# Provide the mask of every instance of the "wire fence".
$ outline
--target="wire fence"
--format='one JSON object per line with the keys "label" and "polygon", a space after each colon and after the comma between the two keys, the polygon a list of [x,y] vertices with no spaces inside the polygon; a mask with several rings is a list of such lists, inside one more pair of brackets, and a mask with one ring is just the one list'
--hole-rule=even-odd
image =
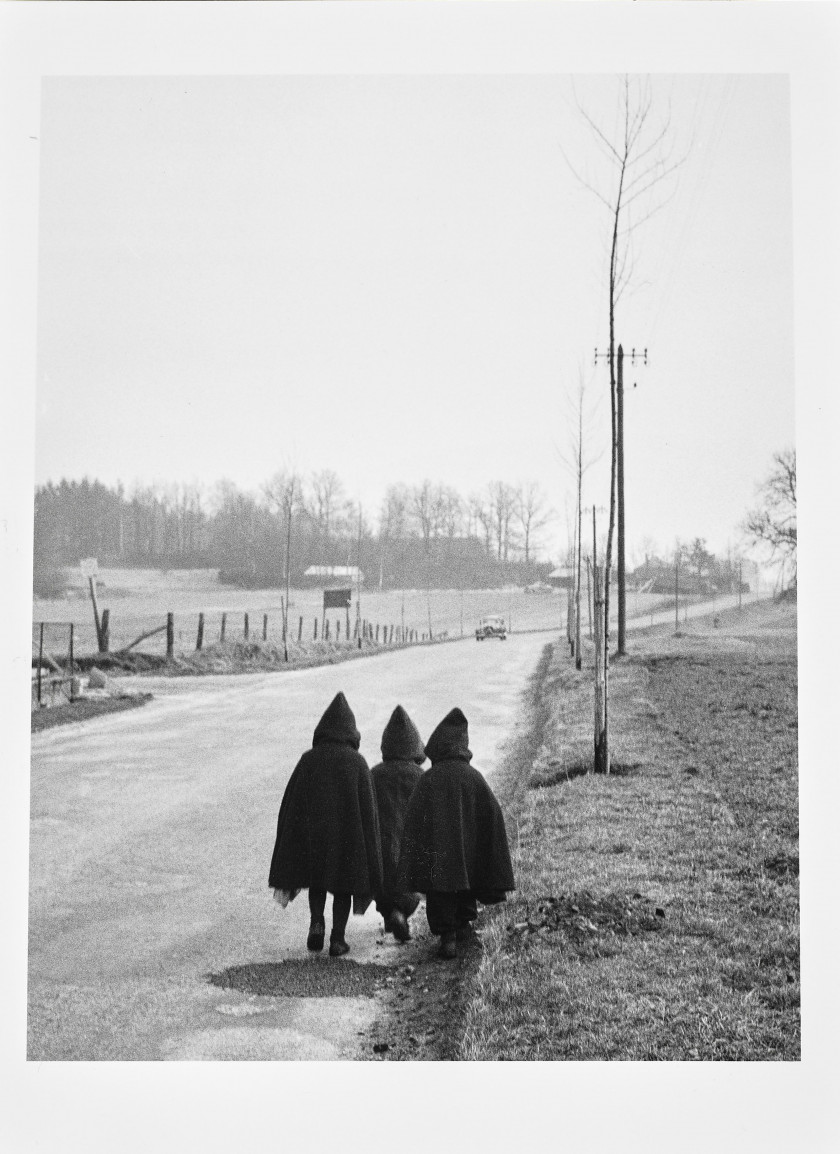
{"label": "wire fence", "polygon": [[[374,608],[391,610],[391,620],[371,620],[351,610],[319,610],[314,603],[291,604],[285,624],[282,607],[141,613],[129,609],[103,610],[98,625],[89,617],[84,621],[34,621],[32,628],[32,709],[72,700],[80,693],[79,673],[105,652],[113,658],[134,654],[159,658],[174,658],[237,645],[273,648],[296,658],[310,659],[331,650],[360,646],[371,647],[401,646],[474,636],[475,610],[487,608],[487,594],[468,597],[441,594],[434,603],[427,595],[371,602]],[[695,617],[761,599],[754,592],[742,595],[684,596],[675,604],[673,597],[638,594],[628,594],[628,624],[635,628],[671,620],[677,629]],[[566,625],[567,597],[528,598],[504,601],[504,594],[494,595],[493,607],[507,607],[506,624],[510,633],[561,629]],[[584,597],[582,609],[584,635],[591,634],[591,611]]]}

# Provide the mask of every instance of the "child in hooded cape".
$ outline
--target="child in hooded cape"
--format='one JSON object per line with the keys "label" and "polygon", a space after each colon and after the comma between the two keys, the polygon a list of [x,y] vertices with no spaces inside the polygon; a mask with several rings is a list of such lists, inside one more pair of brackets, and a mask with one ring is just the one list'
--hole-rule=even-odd
{"label": "child in hooded cape", "polygon": [[393,712],[382,735],[381,748],[383,761],[371,769],[378,813],[383,865],[383,887],[375,895],[377,909],[385,921],[385,929],[401,942],[410,939],[408,919],[418,907],[420,893],[400,891],[397,875],[404,823],[409,802],[416,786],[423,774],[422,765],[426,756],[419,732],[404,708],[399,704]]}
{"label": "child in hooded cape", "polygon": [[515,888],[507,838],[501,807],[481,773],[470,765],[472,754],[468,747],[468,721],[460,709],[455,708],[442,720],[426,743],[425,751],[432,763],[418,783],[410,801],[404,827],[398,877],[400,887],[425,893],[427,918],[432,933],[441,937],[440,956],[449,959],[457,957],[456,940],[466,935],[470,924],[477,916],[476,901],[489,904],[506,900],[506,892]]}
{"label": "child in hooded cape", "polygon": [[344,935],[352,904],[355,914],[363,914],[382,885],[382,868],[377,815],[369,767],[359,751],[360,737],[352,711],[341,691],[330,704],[314,730],[312,749],[302,755],[287,784],[279,812],[276,839],[269,875],[269,886],[275,889],[275,898],[284,906],[303,889],[308,889],[311,920],[306,948],[317,952],[323,948],[325,932],[324,911],[328,892],[333,894],[329,956],[338,957],[349,951]]}

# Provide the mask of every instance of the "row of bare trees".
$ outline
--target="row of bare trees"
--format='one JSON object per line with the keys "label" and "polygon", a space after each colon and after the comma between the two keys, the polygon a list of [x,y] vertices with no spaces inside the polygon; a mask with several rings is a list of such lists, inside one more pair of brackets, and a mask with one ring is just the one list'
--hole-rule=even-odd
{"label": "row of bare trees", "polygon": [[340,478],[333,470],[321,470],[306,476],[289,469],[278,471],[254,493],[225,480],[208,489],[195,485],[153,484],[134,487],[128,495],[120,484],[112,489],[97,481],[68,481],[40,486],[35,493],[35,583],[38,593],[54,592],[60,569],[76,565],[82,556],[97,556],[102,563],[172,568],[214,566],[237,581],[296,580],[308,565],[343,565],[355,563],[362,551],[373,576],[400,582],[399,570],[425,560],[427,580],[445,580],[445,569],[457,555],[460,564],[478,564],[485,580],[491,578],[490,563],[533,566],[550,513],[544,494],[534,481],[516,487],[497,480],[466,499],[450,486],[426,480],[415,486],[400,484],[388,487],[377,517],[350,499]]}
{"label": "row of bare trees", "polygon": [[411,487],[402,484],[389,487],[380,510],[379,535],[390,540],[420,533],[427,554],[439,538],[482,537],[487,554],[505,562],[519,555],[529,565],[540,544],[540,535],[553,516],[539,485],[532,481],[516,486],[500,481],[491,482],[483,491],[471,494],[465,501],[452,487],[424,480],[422,484]]}

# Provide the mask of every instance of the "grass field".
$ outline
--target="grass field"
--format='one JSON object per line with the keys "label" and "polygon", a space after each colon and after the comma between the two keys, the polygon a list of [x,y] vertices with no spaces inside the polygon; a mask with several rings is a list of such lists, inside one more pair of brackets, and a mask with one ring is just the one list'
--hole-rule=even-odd
{"label": "grass field", "polygon": [[[199,612],[205,612],[205,644],[219,639],[222,613],[227,612],[226,639],[242,638],[245,611],[249,614],[250,638],[262,638],[263,616],[268,615],[267,641],[277,644],[282,638],[281,589],[243,590],[218,584],[215,570],[158,571],[157,570],[100,570],[98,593],[99,607],[110,611],[111,650],[130,643],[143,632],[165,623],[167,612],[174,612],[176,649],[184,653],[195,648]],[[513,631],[536,629],[557,630],[565,626],[566,591],[549,594],[525,594],[521,588],[481,590],[430,590],[382,591],[362,588],[361,614],[364,619],[384,627],[404,625],[419,632],[455,636],[471,636],[481,615],[502,613]],[[46,621],[45,644],[49,653],[63,653],[67,647],[67,623],[74,622],[74,645],[76,653],[93,653],[96,649],[92,607],[85,586],[79,582],[69,599],[36,600],[33,605],[33,646],[38,642],[36,623]],[[291,591],[289,616],[292,636],[296,638],[301,616],[303,620],[302,640],[312,639],[316,617],[321,627],[322,590],[311,589]],[[668,599],[658,595],[628,593],[628,615],[648,614]],[[141,653],[164,654],[165,634],[160,633],[137,646]],[[346,632],[346,616],[334,610],[328,613],[333,638],[338,624],[342,638]],[[350,623],[355,622],[355,589]]]}
{"label": "grass field", "polygon": [[800,1055],[799,894],[796,625],[795,607],[764,604],[722,614],[720,628],[694,629],[677,638],[664,628],[631,638],[629,658],[612,666],[613,775],[606,777],[580,774],[591,761],[592,710],[589,677],[577,674],[557,645],[532,705],[536,739],[522,779],[522,758],[498,784],[507,805],[519,889],[516,898],[488,921],[483,957],[470,983],[461,1057],[471,1059],[796,1060]]}

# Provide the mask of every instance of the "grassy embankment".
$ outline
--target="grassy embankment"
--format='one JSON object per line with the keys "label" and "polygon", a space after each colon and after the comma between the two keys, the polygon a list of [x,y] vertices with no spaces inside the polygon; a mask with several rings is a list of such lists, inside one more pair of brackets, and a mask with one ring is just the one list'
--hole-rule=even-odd
{"label": "grassy embankment", "polygon": [[481,963],[468,984],[462,1059],[792,1060],[800,1057],[796,624],[795,607],[766,605],[721,614],[721,626],[676,637],[663,628],[630,638],[628,658],[613,665],[611,726],[615,773],[608,777],[580,774],[591,759],[592,715],[590,675],[576,673],[562,646],[556,646],[535,686],[528,767],[524,773],[521,747],[498,784],[507,810],[519,892],[488,922]]}

